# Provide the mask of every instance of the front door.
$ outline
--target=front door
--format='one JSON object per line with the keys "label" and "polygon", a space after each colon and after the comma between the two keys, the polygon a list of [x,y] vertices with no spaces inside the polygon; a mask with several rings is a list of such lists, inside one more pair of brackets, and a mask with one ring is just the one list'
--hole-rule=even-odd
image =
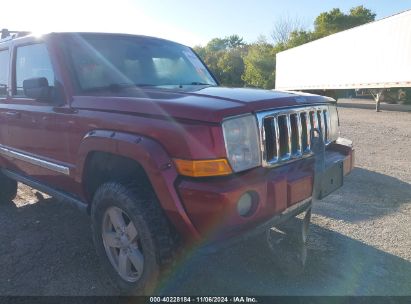
{"label": "front door", "polygon": [[22,82],[27,79],[43,77],[47,79],[50,86],[54,86],[55,80],[54,73],[47,48],[44,43],[33,43],[14,47],[14,61],[13,70],[14,83],[13,94],[10,99],[7,109],[8,138],[6,142],[8,147],[16,154],[14,164],[17,170],[25,174],[40,180],[53,183],[53,177],[59,177],[69,174],[68,155],[68,144],[64,127],[60,122],[67,121],[60,116],[68,116],[59,112],[52,100],[45,102],[36,100],[25,95]]}
{"label": "front door", "polygon": [[1,147],[4,146],[6,140],[8,136],[7,113],[7,105],[9,86],[9,48],[2,48],[0,51],[0,153],[1,151]]}

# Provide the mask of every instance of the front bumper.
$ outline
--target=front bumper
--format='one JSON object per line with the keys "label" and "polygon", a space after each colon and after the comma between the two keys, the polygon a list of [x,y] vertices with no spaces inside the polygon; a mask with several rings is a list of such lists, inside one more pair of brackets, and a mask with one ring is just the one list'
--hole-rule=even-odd
{"label": "front bumper", "polygon": [[[303,159],[275,168],[266,168],[260,167],[241,173],[225,177],[203,178],[199,179],[181,178],[176,182],[177,189],[186,211],[191,221],[202,237],[208,240],[217,240],[230,238],[240,235],[244,235],[258,227],[267,227],[266,223],[273,226],[290,218],[288,215],[294,216],[306,210],[313,194],[314,174],[314,157]],[[339,144],[328,145],[325,157],[326,165],[331,166],[336,163],[342,163],[344,175],[350,173],[354,165],[354,151],[351,147]],[[238,215],[237,206],[240,197],[246,192],[252,193],[258,202],[253,213],[245,217]],[[305,206],[301,210],[295,206]]]}
{"label": "front bumper", "polygon": [[227,234],[224,235],[224,238],[219,238],[209,239],[204,242],[200,248],[201,251],[205,253],[214,252],[222,249],[227,248],[237,243],[243,242],[249,239],[259,236],[264,235],[270,228],[274,227],[278,227],[280,224],[285,223],[300,214],[311,210],[312,204],[312,199],[308,198],[288,208],[279,214],[274,215],[273,217],[257,225],[251,229],[246,230],[241,233],[236,233],[234,230],[231,235]]}

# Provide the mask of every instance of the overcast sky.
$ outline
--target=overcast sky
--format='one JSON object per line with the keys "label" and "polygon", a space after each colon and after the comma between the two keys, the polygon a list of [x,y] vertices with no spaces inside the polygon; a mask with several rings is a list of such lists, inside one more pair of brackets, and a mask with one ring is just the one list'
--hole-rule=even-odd
{"label": "overcast sky", "polygon": [[351,0],[338,1],[334,0],[288,0],[284,1],[274,0],[205,0],[201,1],[191,0],[73,0],[66,1],[56,0],[2,0],[1,27],[13,30],[25,30],[38,32],[61,31],[100,31],[133,33],[161,37],[180,42],[192,46],[205,43],[215,37],[223,37],[233,34],[241,35],[247,42],[254,42],[259,35],[269,36],[274,23],[281,18],[299,18],[309,29],[318,13],[337,7],[345,11],[354,6],[363,5],[376,13],[379,19],[411,8],[411,0],[365,0],[361,1]]}

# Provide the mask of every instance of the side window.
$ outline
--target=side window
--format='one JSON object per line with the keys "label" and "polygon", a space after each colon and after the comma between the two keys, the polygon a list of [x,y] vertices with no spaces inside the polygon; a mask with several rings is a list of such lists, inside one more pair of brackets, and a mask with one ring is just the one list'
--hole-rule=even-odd
{"label": "side window", "polygon": [[0,98],[2,97],[6,97],[7,95],[8,74],[9,66],[9,51],[7,50],[4,50],[0,51]]}
{"label": "side window", "polygon": [[33,45],[22,46],[17,48],[16,59],[15,71],[16,87],[16,95],[23,96],[24,94],[23,85],[23,81],[27,79],[34,78],[44,77],[47,79],[50,86],[54,86],[54,74],[48,52],[46,46],[43,44],[31,44]]}

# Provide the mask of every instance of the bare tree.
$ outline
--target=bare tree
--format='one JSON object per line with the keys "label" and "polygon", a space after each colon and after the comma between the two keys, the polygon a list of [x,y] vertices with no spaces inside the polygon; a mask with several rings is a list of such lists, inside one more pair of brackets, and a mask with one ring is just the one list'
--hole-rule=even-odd
{"label": "bare tree", "polygon": [[281,18],[277,20],[274,24],[273,30],[271,32],[271,38],[273,39],[274,43],[286,43],[289,39],[292,32],[297,31],[301,31],[305,29],[306,27],[305,22],[303,22],[300,18],[296,17],[291,17],[288,15],[286,16]]}

